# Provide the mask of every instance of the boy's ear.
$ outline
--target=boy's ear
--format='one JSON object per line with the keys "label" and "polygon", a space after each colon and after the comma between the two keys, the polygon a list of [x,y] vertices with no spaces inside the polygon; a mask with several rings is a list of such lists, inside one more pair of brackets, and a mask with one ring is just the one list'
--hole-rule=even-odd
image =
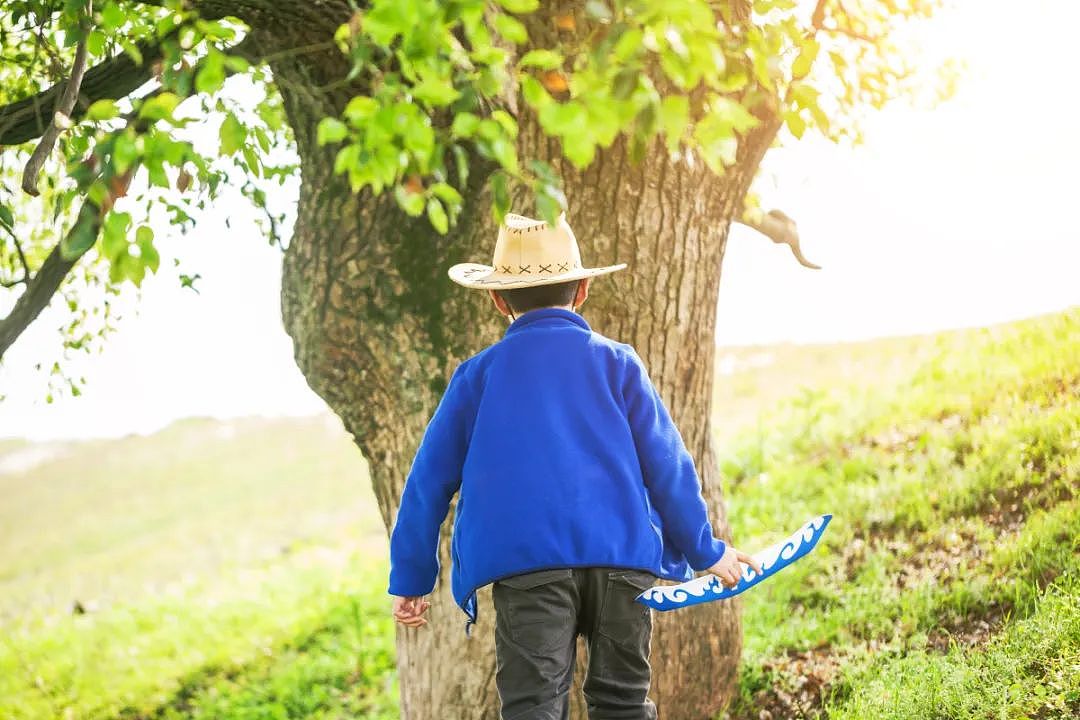
{"label": "boy's ear", "polygon": [[508,317],[511,313],[511,309],[504,299],[494,290],[488,290],[489,295],[500,314]]}
{"label": "boy's ear", "polygon": [[575,309],[581,306],[586,300],[588,296],[588,291],[591,278],[584,278],[579,283],[573,304]]}

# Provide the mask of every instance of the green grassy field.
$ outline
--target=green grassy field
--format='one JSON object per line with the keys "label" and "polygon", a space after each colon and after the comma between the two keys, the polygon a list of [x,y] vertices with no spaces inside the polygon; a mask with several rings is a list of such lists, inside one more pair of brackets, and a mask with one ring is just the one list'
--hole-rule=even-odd
{"label": "green grassy field", "polygon": [[1080,498],[1080,313],[1074,313],[940,339],[937,354],[903,382],[871,393],[810,393],[782,405],[762,422],[771,429],[764,442],[758,434],[731,445],[724,463],[732,520],[740,543],[752,548],[771,540],[768,529],[793,527],[807,517],[826,511],[837,514],[817,552],[759,591],[745,595],[745,644],[741,694],[728,713],[733,718],[829,717],[834,718],[1066,718],[1080,715]]}
{"label": "green grassy field", "polygon": [[[732,523],[739,546],[757,549],[816,513],[833,512],[836,518],[815,554],[743,598],[745,635],[742,689],[726,715],[733,720],[799,717],[872,718],[1064,718],[1080,714],[1080,509],[1076,495],[1080,463],[1080,310],[1001,327],[843,345],[742,348],[720,351],[715,395],[716,423]],[[24,468],[13,462],[0,480],[0,718],[396,718],[393,634],[384,593],[386,542],[362,459],[336,420],[309,419],[232,421],[187,420],[151,436],[54,445]],[[0,464],[31,448],[23,442],[2,441]]]}

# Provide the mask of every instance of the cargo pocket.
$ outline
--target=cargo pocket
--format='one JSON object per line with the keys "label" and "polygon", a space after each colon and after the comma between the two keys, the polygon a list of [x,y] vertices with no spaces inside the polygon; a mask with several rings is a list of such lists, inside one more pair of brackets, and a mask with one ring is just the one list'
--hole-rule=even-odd
{"label": "cargo pocket", "polygon": [[613,642],[624,647],[638,649],[647,648],[652,626],[652,617],[649,607],[634,600],[640,593],[656,584],[659,578],[650,572],[639,570],[613,570],[608,572],[603,604],[597,631]]}
{"label": "cargo pocket", "polygon": [[496,621],[508,636],[523,647],[534,653],[548,653],[571,641],[576,632],[576,618],[573,613],[572,572],[571,568],[557,568],[531,572],[502,579],[493,583],[493,600],[497,615]]}

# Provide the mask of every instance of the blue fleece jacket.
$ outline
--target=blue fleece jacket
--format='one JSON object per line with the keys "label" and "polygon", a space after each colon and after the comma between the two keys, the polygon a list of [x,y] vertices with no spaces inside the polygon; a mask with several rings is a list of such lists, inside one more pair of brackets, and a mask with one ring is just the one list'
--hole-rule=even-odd
{"label": "blue fleece jacket", "polygon": [[509,326],[502,339],[458,365],[426,429],[405,484],[390,542],[389,594],[418,597],[432,592],[439,572],[438,538],[453,495],[458,492],[453,529],[451,588],[456,602],[467,614],[466,633],[477,618],[476,589],[502,578],[544,568],[598,566],[641,569],[680,583],[714,564],[724,554],[725,543],[714,536],[693,461],[634,348],[594,332],[580,314],[559,308],[543,308],[523,313]]}

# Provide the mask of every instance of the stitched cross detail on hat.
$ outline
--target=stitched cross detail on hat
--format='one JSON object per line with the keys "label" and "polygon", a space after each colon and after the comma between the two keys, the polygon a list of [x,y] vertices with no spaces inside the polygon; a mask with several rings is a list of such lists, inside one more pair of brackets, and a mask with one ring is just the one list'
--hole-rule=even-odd
{"label": "stitched cross detail on hat", "polygon": [[594,268],[583,267],[576,238],[562,213],[553,227],[544,221],[513,214],[507,214],[500,228],[491,265],[475,263],[459,263],[448,269],[450,280],[463,286],[476,289],[509,289],[564,282],[606,274],[625,268],[626,263]]}

